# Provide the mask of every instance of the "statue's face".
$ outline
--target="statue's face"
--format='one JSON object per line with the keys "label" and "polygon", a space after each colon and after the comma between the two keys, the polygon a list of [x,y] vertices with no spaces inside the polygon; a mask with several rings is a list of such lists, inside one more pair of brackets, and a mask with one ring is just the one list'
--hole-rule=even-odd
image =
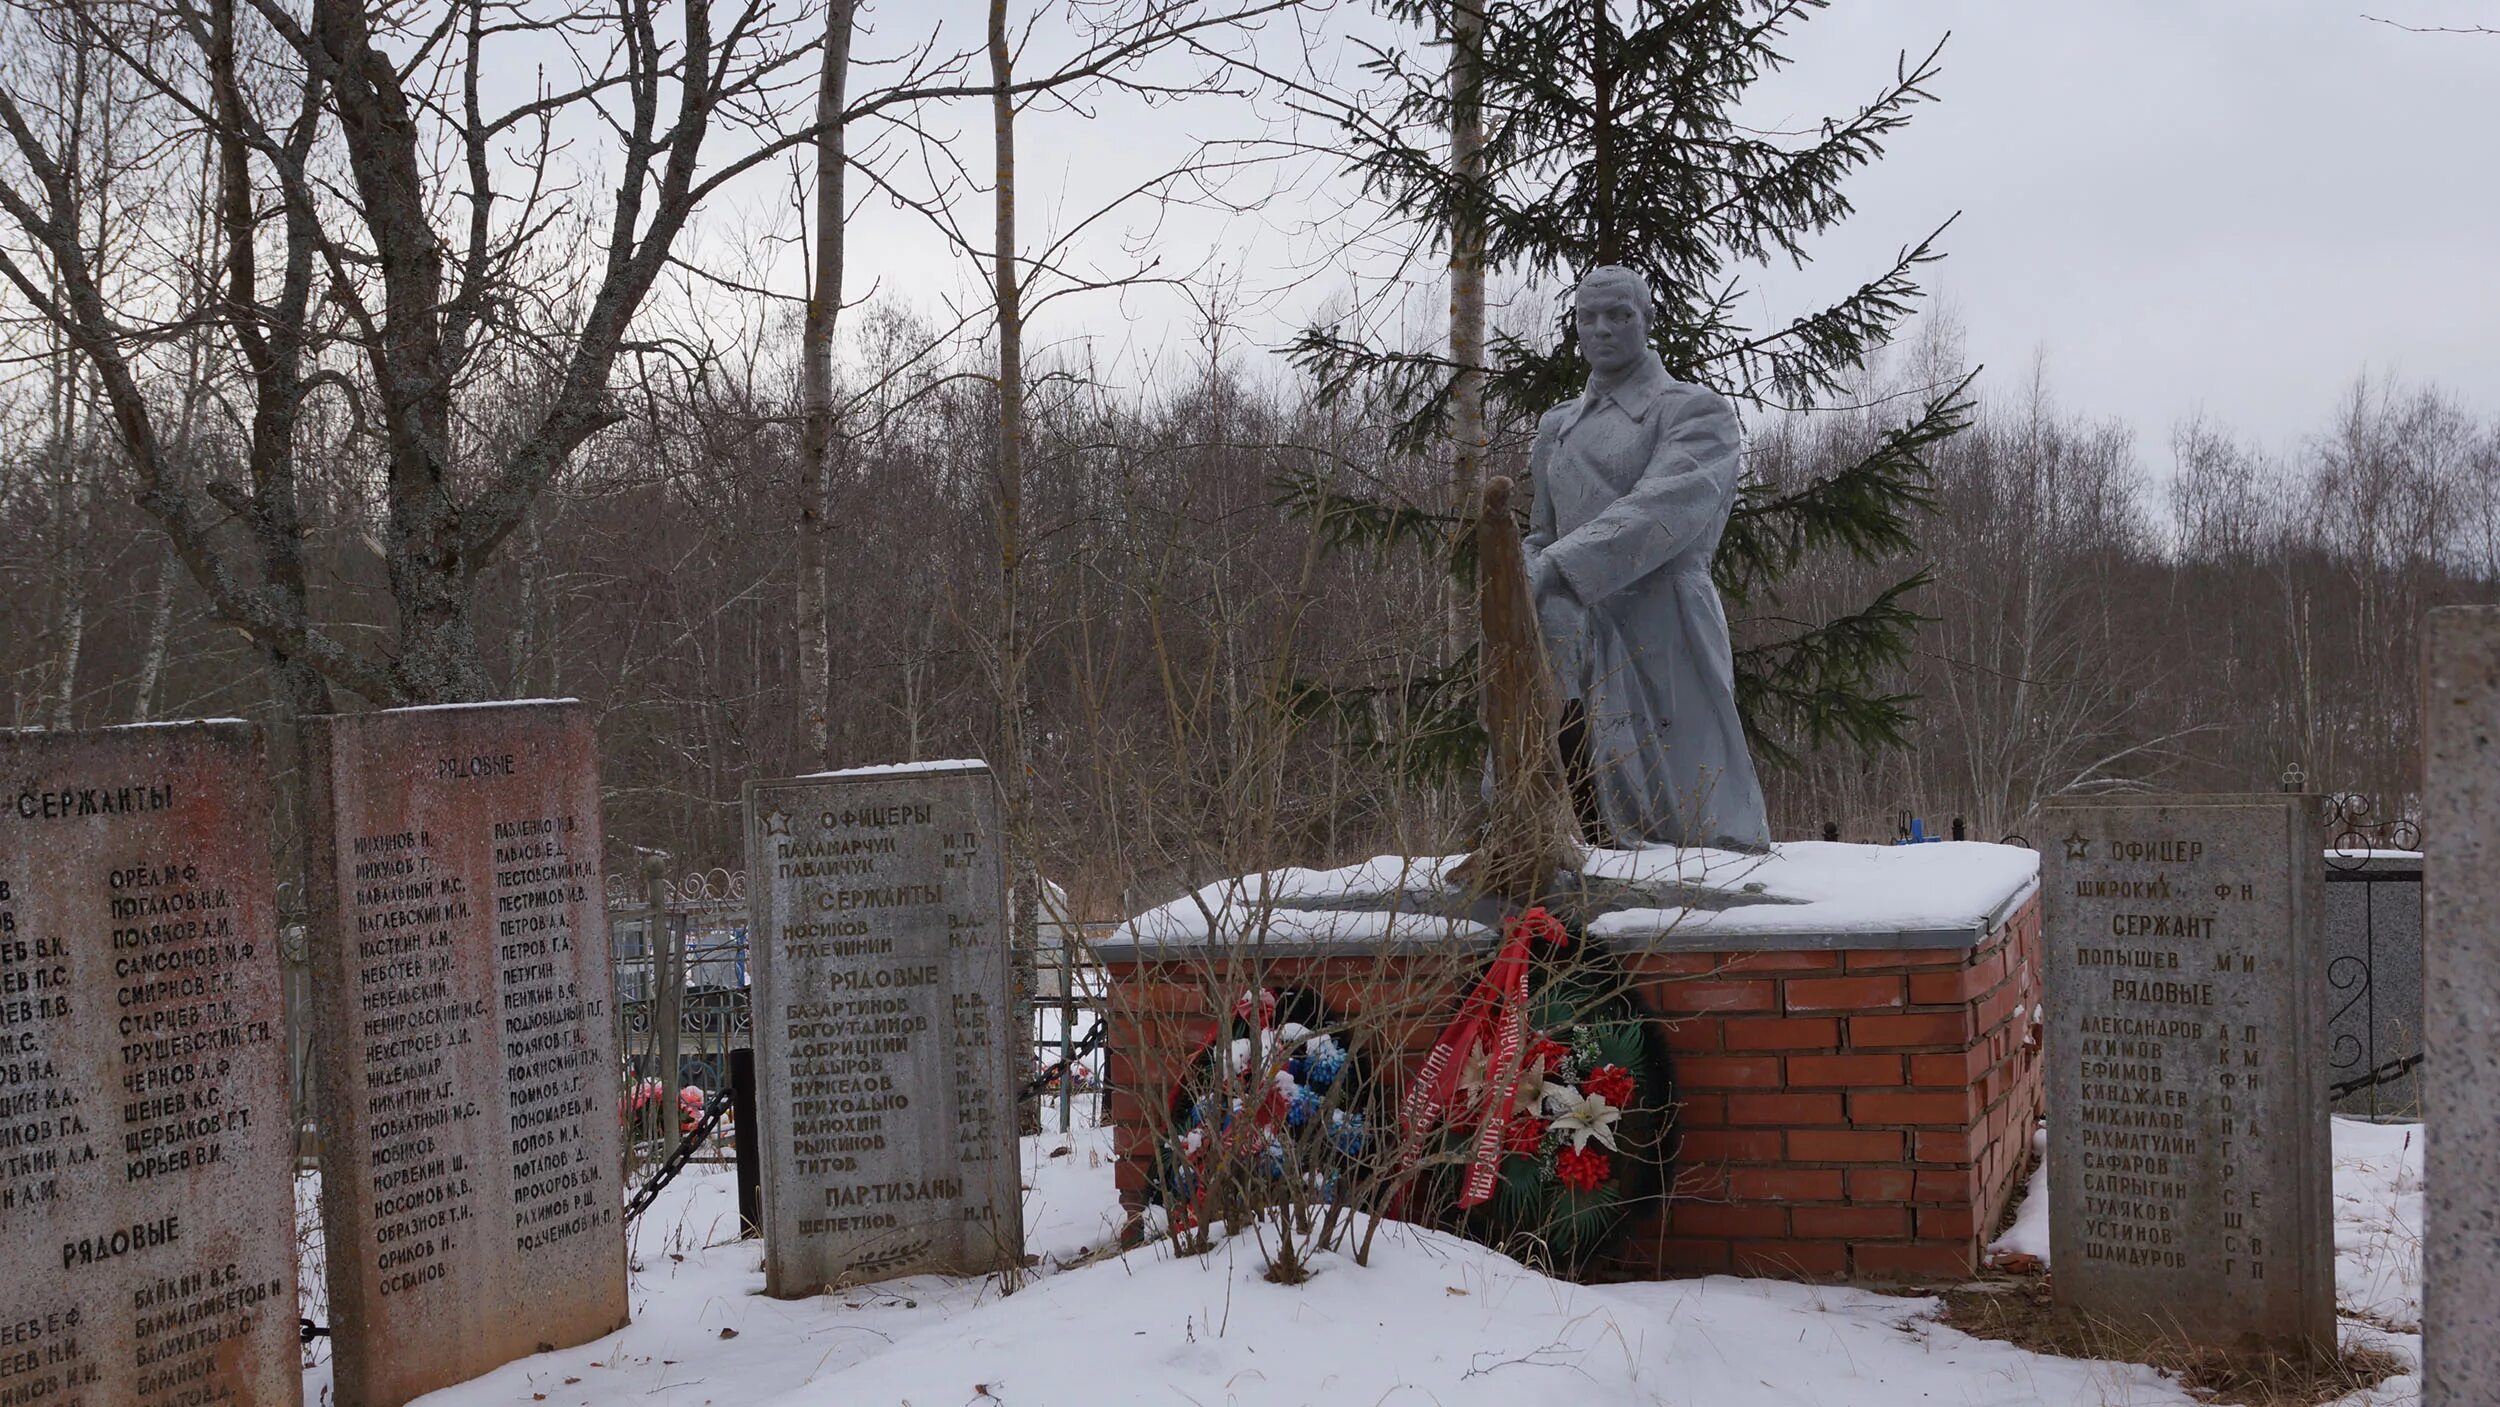
{"label": "statue's face", "polygon": [[1620,289],[1603,288],[1582,293],[1575,300],[1575,322],[1581,353],[1593,372],[1605,376],[1619,375],[1631,369],[1647,346],[1649,312]]}

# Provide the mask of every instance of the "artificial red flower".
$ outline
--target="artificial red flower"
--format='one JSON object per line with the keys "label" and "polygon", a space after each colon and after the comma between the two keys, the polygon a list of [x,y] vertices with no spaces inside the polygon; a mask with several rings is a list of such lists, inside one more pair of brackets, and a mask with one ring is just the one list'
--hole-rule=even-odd
{"label": "artificial red flower", "polygon": [[1542,906],[1528,909],[1510,924],[1510,937],[1525,935],[1532,941],[1563,947],[1568,945],[1569,935],[1565,925]]}
{"label": "artificial red flower", "polygon": [[1510,1154],[1534,1155],[1542,1147],[1546,1134],[1546,1123],[1528,1114],[1522,1113],[1513,1116],[1505,1132],[1504,1151]]}
{"label": "artificial red flower", "polygon": [[1583,1193],[1592,1191],[1611,1175],[1611,1159],[1604,1151],[1591,1149],[1577,1149],[1566,1147],[1558,1152],[1555,1164],[1556,1177],[1565,1185]]}
{"label": "artificial red flower", "polygon": [[1635,1094],[1635,1083],[1629,1072],[1619,1065],[1606,1064],[1588,1073],[1579,1083],[1583,1091],[1603,1098],[1610,1104],[1620,1108],[1630,1107]]}
{"label": "artificial red flower", "polygon": [[1540,1034],[1533,1037],[1524,1055],[1522,1069],[1533,1071],[1550,1072],[1560,1067],[1570,1054],[1569,1047]]}

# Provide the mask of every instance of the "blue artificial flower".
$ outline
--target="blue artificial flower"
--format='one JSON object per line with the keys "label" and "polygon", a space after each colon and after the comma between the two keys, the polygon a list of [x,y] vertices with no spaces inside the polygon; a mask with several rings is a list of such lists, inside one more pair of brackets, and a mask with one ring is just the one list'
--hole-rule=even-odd
{"label": "blue artificial flower", "polygon": [[1308,1057],[1304,1055],[1296,1055],[1286,1062],[1284,1072],[1298,1084],[1305,1082],[1309,1063]]}
{"label": "blue artificial flower", "polygon": [[1345,1053],[1332,1039],[1321,1037],[1314,1040],[1305,1047],[1304,1072],[1296,1077],[1304,1084],[1322,1091],[1329,1089],[1342,1072],[1346,1063]]}
{"label": "blue artificial flower", "polygon": [[1289,1101],[1286,1110],[1286,1124],[1290,1129],[1301,1130],[1324,1103],[1323,1096],[1313,1089],[1304,1087],[1297,1089]]}
{"label": "blue artificial flower", "polygon": [[1332,1118],[1329,1133],[1331,1144],[1341,1153],[1348,1156],[1360,1155],[1368,1139],[1364,1116],[1358,1113],[1349,1115],[1343,1111],[1337,1111]]}
{"label": "blue artificial flower", "polygon": [[1262,1147],[1256,1161],[1256,1167],[1261,1175],[1272,1179],[1281,1177],[1284,1172],[1284,1151],[1281,1143],[1271,1137]]}

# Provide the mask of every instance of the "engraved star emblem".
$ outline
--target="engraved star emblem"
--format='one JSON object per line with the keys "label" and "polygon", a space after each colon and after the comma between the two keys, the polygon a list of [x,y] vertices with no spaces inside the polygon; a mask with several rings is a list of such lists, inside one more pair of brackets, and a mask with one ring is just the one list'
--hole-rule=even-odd
{"label": "engraved star emblem", "polygon": [[2079,827],[2064,839],[2065,849],[2065,858],[2069,861],[2079,861],[2088,859],[2090,842],[2080,831]]}
{"label": "engraved star emblem", "polygon": [[790,834],[789,825],[790,818],[787,811],[777,808],[764,817],[764,834],[769,837],[786,837]]}

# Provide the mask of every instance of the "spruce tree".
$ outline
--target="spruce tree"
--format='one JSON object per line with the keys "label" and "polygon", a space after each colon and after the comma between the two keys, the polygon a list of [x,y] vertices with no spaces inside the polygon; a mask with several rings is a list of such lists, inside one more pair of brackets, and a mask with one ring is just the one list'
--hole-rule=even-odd
{"label": "spruce tree", "polygon": [[[1805,266],[1811,240],[1852,213],[1844,187],[1930,97],[1942,43],[1914,63],[1904,56],[1867,104],[1798,135],[1751,130],[1736,115],[1746,90],[1787,63],[1777,45],[1825,0],[1388,0],[1383,9],[1434,40],[1423,54],[1381,50],[1366,67],[1396,98],[1386,109],[1343,113],[1343,144],[1370,191],[1447,248],[1454,231],[1492,269],[1559,285],[1551,339],[1488,338],[1482,384],[1498,418],[1519,427],[1579,393],[1581,381],[1568,286],[1591,267],[1620,263],[1643,272],[1658,299],[1652,339],[1670,374],[1724,393],[1747,415],[1807,411],[1832,403],[1917,306],[1918,280],[1950,218],[1840,300],[1765,329],[1747,325],[1748,275],[1779,261]],[[1837,549],[1874,563],[1916,554],[1915,519],[1932,504],[1926,455],[1968,422],[1967,380],[1936,390],[1857,461],[1806,485],[1745,485],[1713,566],[1719,589],[1739,627],[1736,693],[1758,756],[1773,764],[1836,739],[1864,749],[1899,745],[1914,699],[1884,688],[1885,673],[1907,657],[1922,621],[1911,600],[1929,575],[1915,570],[1842,615],[1801,621],[1780,611],[1779,580],[1810,554]],[[1461,367],[1445,352],[1375,346],[1335,328],[1311,328],[1290,349],[1326,400],[1357,396],[1391,416],[1401,453],[1443,453]],[[1473,718],[1473,654],[1395,685],[1398,708],[1382,710],[1377,686],[1306,682],[1296,701],[1306,713],[1331,715],[1423,769],[1465,765],[1482,742]],[[1341,545],[1424,544],[1449,554],[1454,573],[1472,574],[1464,513],[1353,493],[1313,475],[1280,483],[1280,499]],[[1440,150],[1466,86],[1468,54],[1452,49],[1451,36],[1482,47],[1482,151],[1471,161],[1444,161]],[[1394,737],[1378,724],[1386,712],[1406,721]]]}

